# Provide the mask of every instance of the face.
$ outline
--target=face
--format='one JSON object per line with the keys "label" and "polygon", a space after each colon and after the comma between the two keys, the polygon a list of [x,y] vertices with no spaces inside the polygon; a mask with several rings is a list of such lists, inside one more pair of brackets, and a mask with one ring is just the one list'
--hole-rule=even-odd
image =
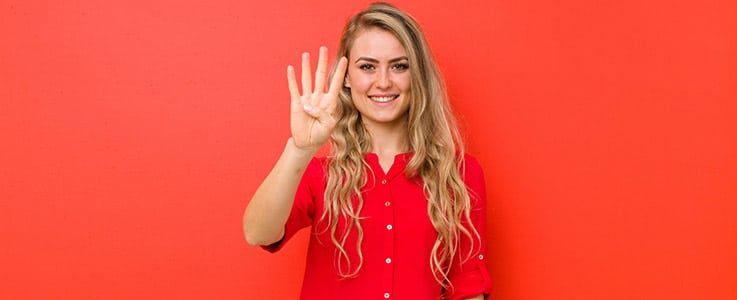
{"label": "face", "polygon": [[396,37],[387,31],[380,29],[368,29],[358,34],[349,52],[348,76],[345,85],[350,88],[353,104],[361,114],[364,124],[370,127],[386,125],[405,125],[410,102],[409,95],[411,79],[407,54],[405,49]]}

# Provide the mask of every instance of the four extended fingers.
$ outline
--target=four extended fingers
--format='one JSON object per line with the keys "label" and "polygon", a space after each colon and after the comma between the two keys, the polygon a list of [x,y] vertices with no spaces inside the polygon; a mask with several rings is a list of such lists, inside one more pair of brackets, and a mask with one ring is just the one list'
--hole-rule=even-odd
{"label": "four extended fingers", "polygon": [[297,84],[295,70],[293,66],[288,66],[287,73],[290,96],[292,99],[292,104],[304,106],[305,112],[316,117],[320,114],[317,110],[325,109],[328,113],[332,113],[337,105],[337,95],[343,84],[344,77],[347,67],[347,60],[344,56],[340,58],[336,71],[328,87],[327,98],[334,101],[323,102],[323,97],[310,97],[311,93],[320,94],[326,93],[325,81],[327,80],[327,74],[328,54],[327,47],[321,46],[319,52],[318,66],[315,75],[315,88],[313,92],[312,88],[312,80],[310,72],[310,55],[306,51],[302,55],[302,68],[301,72],[302,90],[301,96]]}

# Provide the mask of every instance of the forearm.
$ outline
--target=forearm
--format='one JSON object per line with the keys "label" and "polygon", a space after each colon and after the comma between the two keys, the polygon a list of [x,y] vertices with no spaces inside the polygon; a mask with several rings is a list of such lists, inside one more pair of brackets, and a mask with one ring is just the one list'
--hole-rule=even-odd
{"label": "forearm", "polygon": [[484,300],[484,296],[485,295],[481,294],[475,297],[465,299],[467,300]]}
{"label": "forearm", "polygon": [[247,242],[252,245],[267,245],[275,242],[282,238],[285,223],[290,213],[296,191],[306,167],[314,155],[316,151],[297,148],[290,137],[281,156],[269,174],[254,194],[245,211],[243,219],[243,229]]}

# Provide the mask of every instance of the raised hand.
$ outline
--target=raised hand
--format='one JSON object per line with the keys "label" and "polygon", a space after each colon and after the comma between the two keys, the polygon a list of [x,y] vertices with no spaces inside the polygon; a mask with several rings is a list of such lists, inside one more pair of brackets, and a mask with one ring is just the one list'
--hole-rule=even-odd
{"label": "raised hand", "polygon": [[287,75],[291,101],[291,131],[294,144],[300,148],[316,150],[325,143],[334,129],[337,121],[334,116],[338,103],[339,93],[347,66],[347,61],[345,57],[340,58],[337,69],[326,91],[325,83],[328,75],[327,70],[328,56],[326,47],[320,47],[318,64],[315,74],[314,91],[312,85],[309,53],[303,53],[301,74],[302,88],[302,93],[300,94],[295,75],[294,67],[290,65],[287,69]]}

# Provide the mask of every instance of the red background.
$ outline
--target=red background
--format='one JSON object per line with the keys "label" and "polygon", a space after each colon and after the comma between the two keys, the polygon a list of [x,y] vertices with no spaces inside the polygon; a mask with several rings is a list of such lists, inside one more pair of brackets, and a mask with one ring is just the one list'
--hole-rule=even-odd
{"label": "red background", "polygon": [[[250,196],[276,160],[289,134],[285,65],[298,63],[301,50],[315,52],[323,43],[334,50],[345,19],[368,4],[342,1],[107,1],[2,1],[0,16],[0,299],[125,299],[148,298],[199,299],[296,299],[304,266],[306,232],[301,233],[281,254],[273,255],[246,245],[241,233],[241,216]],[[448,82],[449,91],[468,138],[469,151],[477,157],[486,171],[489,196],[489,266],[495,285],[494,299],[737,299],[737,5],[731,0],[645,1],[468,1],[460,2],[407,0],[395,2],[421,22]]]}

